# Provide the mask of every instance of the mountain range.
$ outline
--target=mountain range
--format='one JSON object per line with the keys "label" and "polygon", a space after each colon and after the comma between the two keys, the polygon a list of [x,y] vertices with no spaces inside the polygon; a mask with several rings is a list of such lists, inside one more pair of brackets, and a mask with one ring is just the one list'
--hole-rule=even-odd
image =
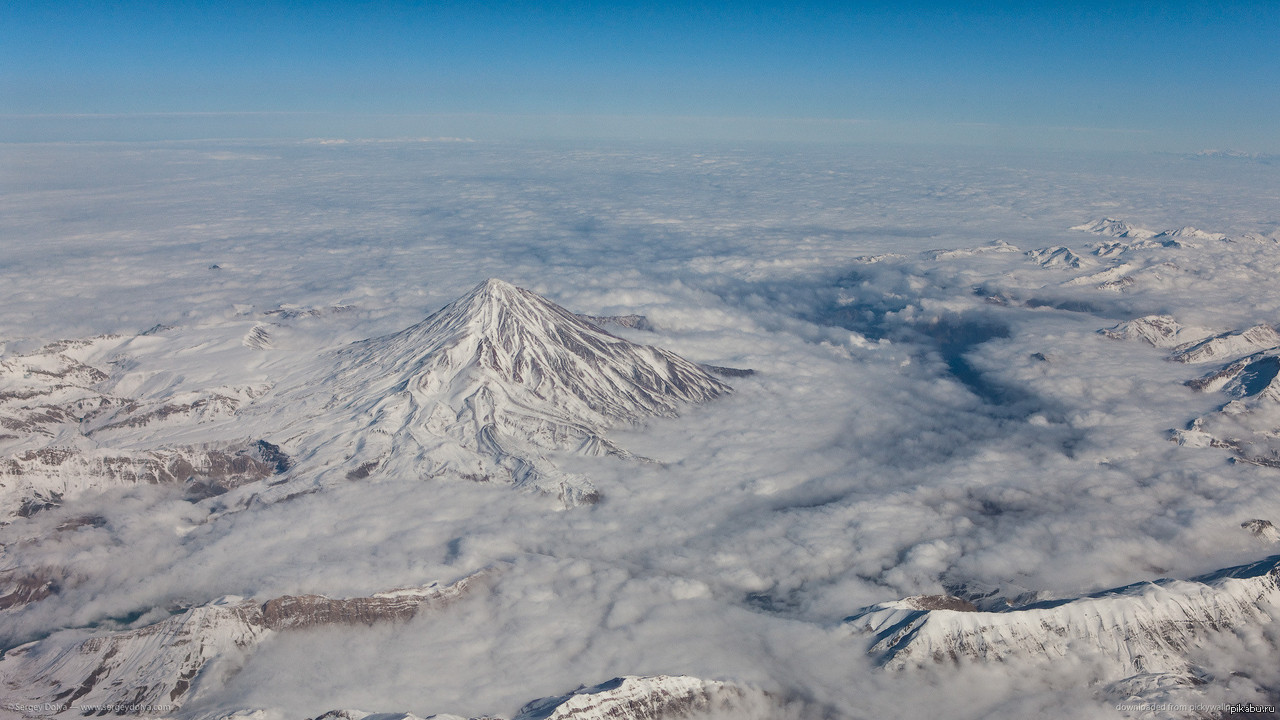
{"label": "mountain range", "polygon": [[276,383],[214,388],[165,387],[162,393],[137,397],[119,393],[130,361],[131,339],[116,337],[58,343],[0,363],[0,509],[10,517],[27,515],[93,489],[137,483],[177,483],[199,496],[228,494],[226,503],[279,499],[334,481],[362,480],[382,474],[503,483],[555,498],[564,508],[596,502],[601,495],[588,479],[560,471],[546,455],[556,452],[634,457],[606,437],[608,428],[676,415],[682,407],[724,396],[732,390],[709,370],[663,349],[627,341],[531,292],[492,278],[411,328],[309,357],[291,358]]}

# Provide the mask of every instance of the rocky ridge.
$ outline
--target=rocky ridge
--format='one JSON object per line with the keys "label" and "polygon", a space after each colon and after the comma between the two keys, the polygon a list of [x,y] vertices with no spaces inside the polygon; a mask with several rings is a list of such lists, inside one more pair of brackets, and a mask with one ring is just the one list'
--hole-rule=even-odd
{"label": "rocky ridge", "polygon": [[278,597],[264,602],[232,596],[178,611],[169,618],[131,630],[109,633],[70,629],[7,651],[0,663],[0,683],[11,702],[62,709],[51,716],[74,715],[99,707],[178,708],[208,687],[218,688],[247,658],[254,648],[277,632],[296,632],[323,626],[407,621],[420,612],[441,610],[479,587],[493,571],[485,570],[444,586],[437,584],[382,593],[367,597],[336,599],[315,595]]}
{"label": "rocky ridge", "polygon": [[210,496],[287,471],[290,458],[277,446],[265,440],[250,438],[210,442],[166,442],[163,435],[234,419],[237,412],[267,391],[262,385],[173,393],[160,398],[138,399],[114,393],[110,371],[85,362],[85,355],[110,353],[126,342],[115,335],[86,340],[52,343],[32,353],[0,359],[0,505],[0,521],[29,515],[87,491],[136,484],[186,484],[194,496]]}
{"label": "rocky ridge", "polygon": [[845,624],[857,633],[871,636],[869,651],[881,666],[898,670],[935,664],[996,663],[1054,663],[1065,659],[1097,663],[1100,682],[1114,684],[1126,698],[1158,690],[1165,685],[1203,684],[1206,672],[1192,661],[1193,651],[1203,642],[1234,629],[1272,622],[1280,611],[1280,554],[1259,561],[1187,580],[1162,579],[1099,592],[1082,597],[1040,602],[1001,611],[979,611],[955,598],[922,602],[916,597],[869,606],[845,619]]}
{"label": "rocky ridge", "polygon": [[[592,687],[582,687],[568,694],[535,700],[523,706],[511,720],[665,720],[733,717],[745,720],[765,720],[772,700],[761,691],[727,682],[684,676],[659,675],[618,677]],[[318,716],[312,720],[424,720],[408,713],[372,713],[356,710],[333,710]],[[429,715],[425,720],[503,720],[494,716],[467,719],[454,715]]]}

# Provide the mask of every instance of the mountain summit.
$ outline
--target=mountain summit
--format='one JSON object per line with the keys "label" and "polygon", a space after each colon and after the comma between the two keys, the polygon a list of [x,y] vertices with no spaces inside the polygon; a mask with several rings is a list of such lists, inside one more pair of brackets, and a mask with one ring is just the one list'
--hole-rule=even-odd
{"label": "mountain summit", "polygon": [[635,344],[611,334],[538,295],[497,279],[490,279],[420,323],[391,336],[371,340],[355,351],[364,361],[379,365],[412,384],[415,392],[473,396],[475,384],[504,386],[507,393],[526,402],[550,402],[580,421],[592,423],[635,422],[654,415],[673,416],[681,404],[706,401],[727,392],[729,388],[692,363],[660,348]]}
{"label": "mountain summit", "polygon": [[391,335],[363,341],[336,353],[336,372],[314,384],[312,390],[333,395],[326,408],[357,421],[349,424],[348,445],[352,450],[347,475],[355,480],[382,471],[435,476],[454,474],[480,481],[501,480],[557,495],[568,505],[593,502],[599,496],[586,479],[560,472],[542,455],[555,450],[630,456],[602,436],[610,426],[675,415],[684,404],[704,402],[732,391],[701,367],[661,348],[637,344],[613,335],[536,294],[492,278],[412,327]]}

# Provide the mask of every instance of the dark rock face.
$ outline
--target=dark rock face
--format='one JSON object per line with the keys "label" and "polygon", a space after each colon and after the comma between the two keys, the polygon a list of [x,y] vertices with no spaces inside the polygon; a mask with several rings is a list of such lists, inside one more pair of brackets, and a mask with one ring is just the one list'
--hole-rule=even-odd
{"label": "dark rock face", "polygon": [[347,472],[346,476],[348,480],[361,480],[369,477],[381,464],[381,460],[372,460],[363,463]]}
{"label": "dark rock face", "polygon": [[274,466],[274,472],[278,474],[286,472],[291,468],[292,464],[288,455],[282,451],[280,447],[264,440],[258,440],[255,444],[255,448],[260,461]]}
{"label": "dark rock face", "polygon": [[284,596],[267,601],[262,607],[263,624],[273,630],[289,630],[336,624],[347,625],[359,624],[372,625],[382,622],[408,621],[424,608],[440,609],[451,603],[452,597],[426,595],[416,592],[407,592],[403,594],[392,593],[360,598],[334,599],[318,595]]}
{"label": "dark rock face", "polygon": [[59,591],[59,579],[55,572],[49,569],[20,571],[15,569],[0,574],[0,610],[7,610],[41,600]]}
{"label": "dark rock face", "polygon": [[1275,527],[1271,521],[1262,519],[1252,519],[1241,523],[1241,527],[1252,534],[1259,539],[1268,542],[1280,542],[1280,530]]}
{"label": "dark rock face", "polygon": [[755,375],[756,371],[752,369],[743,369],[719,366],[711,365],[702,365],[701,367],[711,374],[729,378],[740,377],[747,377]]}
{"label": "dark rock face", "polygon": [[645,331],[654,331],[654,326],[644,315],[599,316],[583,315],[579,314],[577,317],[596,326],[611,325]]}
{"label": "dark rock face", "polygon": [[39,512],[58,507],[62,499],[62,494],[57,492],[47,492],[49,493],[38,494],[28,497],[22,498],[16,512],[16,516],[24,518],[29,517]]}
{"label": "dark rock face", "polygon": [[962,598],[948,595],[922,595],[906,598],[904,602],[909,603],[919,610],[947,610],[965,612],[978,612],[978,608],[968,601]]}

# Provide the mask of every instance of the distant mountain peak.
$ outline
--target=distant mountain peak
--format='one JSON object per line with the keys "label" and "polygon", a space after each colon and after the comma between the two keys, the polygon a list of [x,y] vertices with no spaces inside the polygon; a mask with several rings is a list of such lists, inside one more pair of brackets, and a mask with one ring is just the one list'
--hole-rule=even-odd
{"label": "distant mountain peak", "polygon": [[1127,238],[1146,239],[1154,236],[1158,233],[1147,229],[1134,226],[1123,220],[1109,217],[1105,217],[1094,221],[1073,227],[1069,229],[1120,238]]}

